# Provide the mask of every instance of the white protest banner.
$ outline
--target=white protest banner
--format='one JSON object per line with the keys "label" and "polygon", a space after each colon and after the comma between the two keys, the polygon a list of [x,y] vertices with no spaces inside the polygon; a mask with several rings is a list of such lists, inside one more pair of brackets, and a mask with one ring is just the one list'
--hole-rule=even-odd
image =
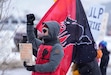
{"label": "white protest banner", "polygon": [[105,7],[101,5],[93,4],[95,5],[92,5],[89,9],[87,19],[88,17],[88,21],[91,31],[91,32],[93,36],[95,41],[96,41],[98,37],[100,32],[100,28],[102,24],[103,14],[105,10]]}
{"label": "white protest banner", "polygon": [[107,26],[109,14],[108,13],[104,13],[103,15],[102,24],[100,28],[100,32],[98,40],[103,40],[105,35],[106,35]]}

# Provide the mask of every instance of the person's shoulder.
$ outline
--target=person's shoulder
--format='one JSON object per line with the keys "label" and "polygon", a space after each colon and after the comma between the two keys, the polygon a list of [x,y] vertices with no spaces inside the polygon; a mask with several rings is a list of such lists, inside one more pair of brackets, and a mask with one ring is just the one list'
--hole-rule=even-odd
{"label": "person's shoulder", "polygon": [[59,50],[63,50],[63,48],[61,44],[59,43],[57,43],[53,45],[53,50],[57,50],[58,49]]}
{"label": "person's shoulder", "polygon": [[63,48],[61,44],[60,43],[56,43],[56,45],[55,43],[53,47],[58,47]]}
{"label": "person's shoulder", "polygon": [[56,52],[54,53],[64,55],[64,51],[62,45],[60,43],[56,43],[53,47],[53,52]]}

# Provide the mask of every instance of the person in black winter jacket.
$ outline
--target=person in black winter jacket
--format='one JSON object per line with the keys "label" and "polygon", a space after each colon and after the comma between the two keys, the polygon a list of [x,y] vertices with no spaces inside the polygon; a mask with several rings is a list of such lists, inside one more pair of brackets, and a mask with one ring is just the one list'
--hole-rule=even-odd
{"label": "person in black winter jacket", "polygon": [[108,51],[107,46],[107,42],[106,41],[102,41],[99,43],[99,47],[102,51],[103,55],[101,59],[100,66],[100,68],[102,75],[106,75],[107,67],[108,67],[109,57],[110,52]]}
{"label": "person in black winter jacket", "polygon": [[94,42],[90,44],[84,44],[86,43],[83,44],[77,45],[73,48],[75,48],[75,52],[73,53],[75,53],[73,59],[74,57],[74,61],[73,61],[76,65],[77,63],[77,68],[80,74],[81,75],[101,75],[101,72],[98,64],[96,58],[97,54],[95,46],[95,42]]}

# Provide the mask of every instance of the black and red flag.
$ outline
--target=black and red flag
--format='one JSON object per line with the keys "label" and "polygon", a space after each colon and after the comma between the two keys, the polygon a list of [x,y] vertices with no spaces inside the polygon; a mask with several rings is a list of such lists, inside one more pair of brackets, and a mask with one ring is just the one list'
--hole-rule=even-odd
{"label": "black and red flag", "polygon": [[[59,36],[60,41],[64,48],[64,52],[65,54],[63,59],[61,63],[61,69],[63,73],[64,71],[64,75],[66,75],[67,72],[71,64],[72,60],[72,55],[74,47],[75,44],[90,43],[92,42],[93,38],[91,33],[90,30],[86,16],[82,5],[80,0],[57,0],[44,16],[37,25],[36,28],[40,31],[42,31],[42,22],[45,21],[55,20],[59,22],[60,24],[60,30],[61,28]],[[82,41],[80,40],[85,38],[83,37],[87,37],[84,39],[87,39],[87,41]]]}

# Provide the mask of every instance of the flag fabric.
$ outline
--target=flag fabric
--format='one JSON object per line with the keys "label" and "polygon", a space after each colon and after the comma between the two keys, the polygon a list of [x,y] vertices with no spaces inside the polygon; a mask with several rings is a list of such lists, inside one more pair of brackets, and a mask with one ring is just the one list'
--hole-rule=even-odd
{"label": "flag fabric", "polygon": [[[82,37],[85,36],[89,39],[90,43],[92,41],[94,41],[94,39],[91,32],[87,18],[85,13],[84,9],[80,0],[76,0],[76,5],[77,3],[76,8],[76,18],[77,22],[81,27],[82,29],[83,27],[82,32]],[[81,38],[80,36],[79,40]],[[88,42],[87,41],[87,43],[88,43]]]}
{"label": "flag fabric", "polygon": [[37,25],[36,28],[40,31],[42,31],[42,22],[47,21],[55,20],[60,23],[60,33],[58,37],[59,37],[60,41],[64,48],[64,54],[65,54],[61,63],[60,62],[61,68],[61,75],[66,75],[67,72],[71,64],[72,60],[73,52],[75,43],[76,44],[86,43],[87,42],[80,42],[80,40],[84,37],[86,37],[88,40],[87,44],[88,43],[91,43],[91,40],[93,40],[92,35],[90,31],[90,30],[87,20],[83,7],[80,0],[57,0],[47,12]]}
{"label": "flag fabric", "polygon": [[57,0],[54,0],[55,3]]}

